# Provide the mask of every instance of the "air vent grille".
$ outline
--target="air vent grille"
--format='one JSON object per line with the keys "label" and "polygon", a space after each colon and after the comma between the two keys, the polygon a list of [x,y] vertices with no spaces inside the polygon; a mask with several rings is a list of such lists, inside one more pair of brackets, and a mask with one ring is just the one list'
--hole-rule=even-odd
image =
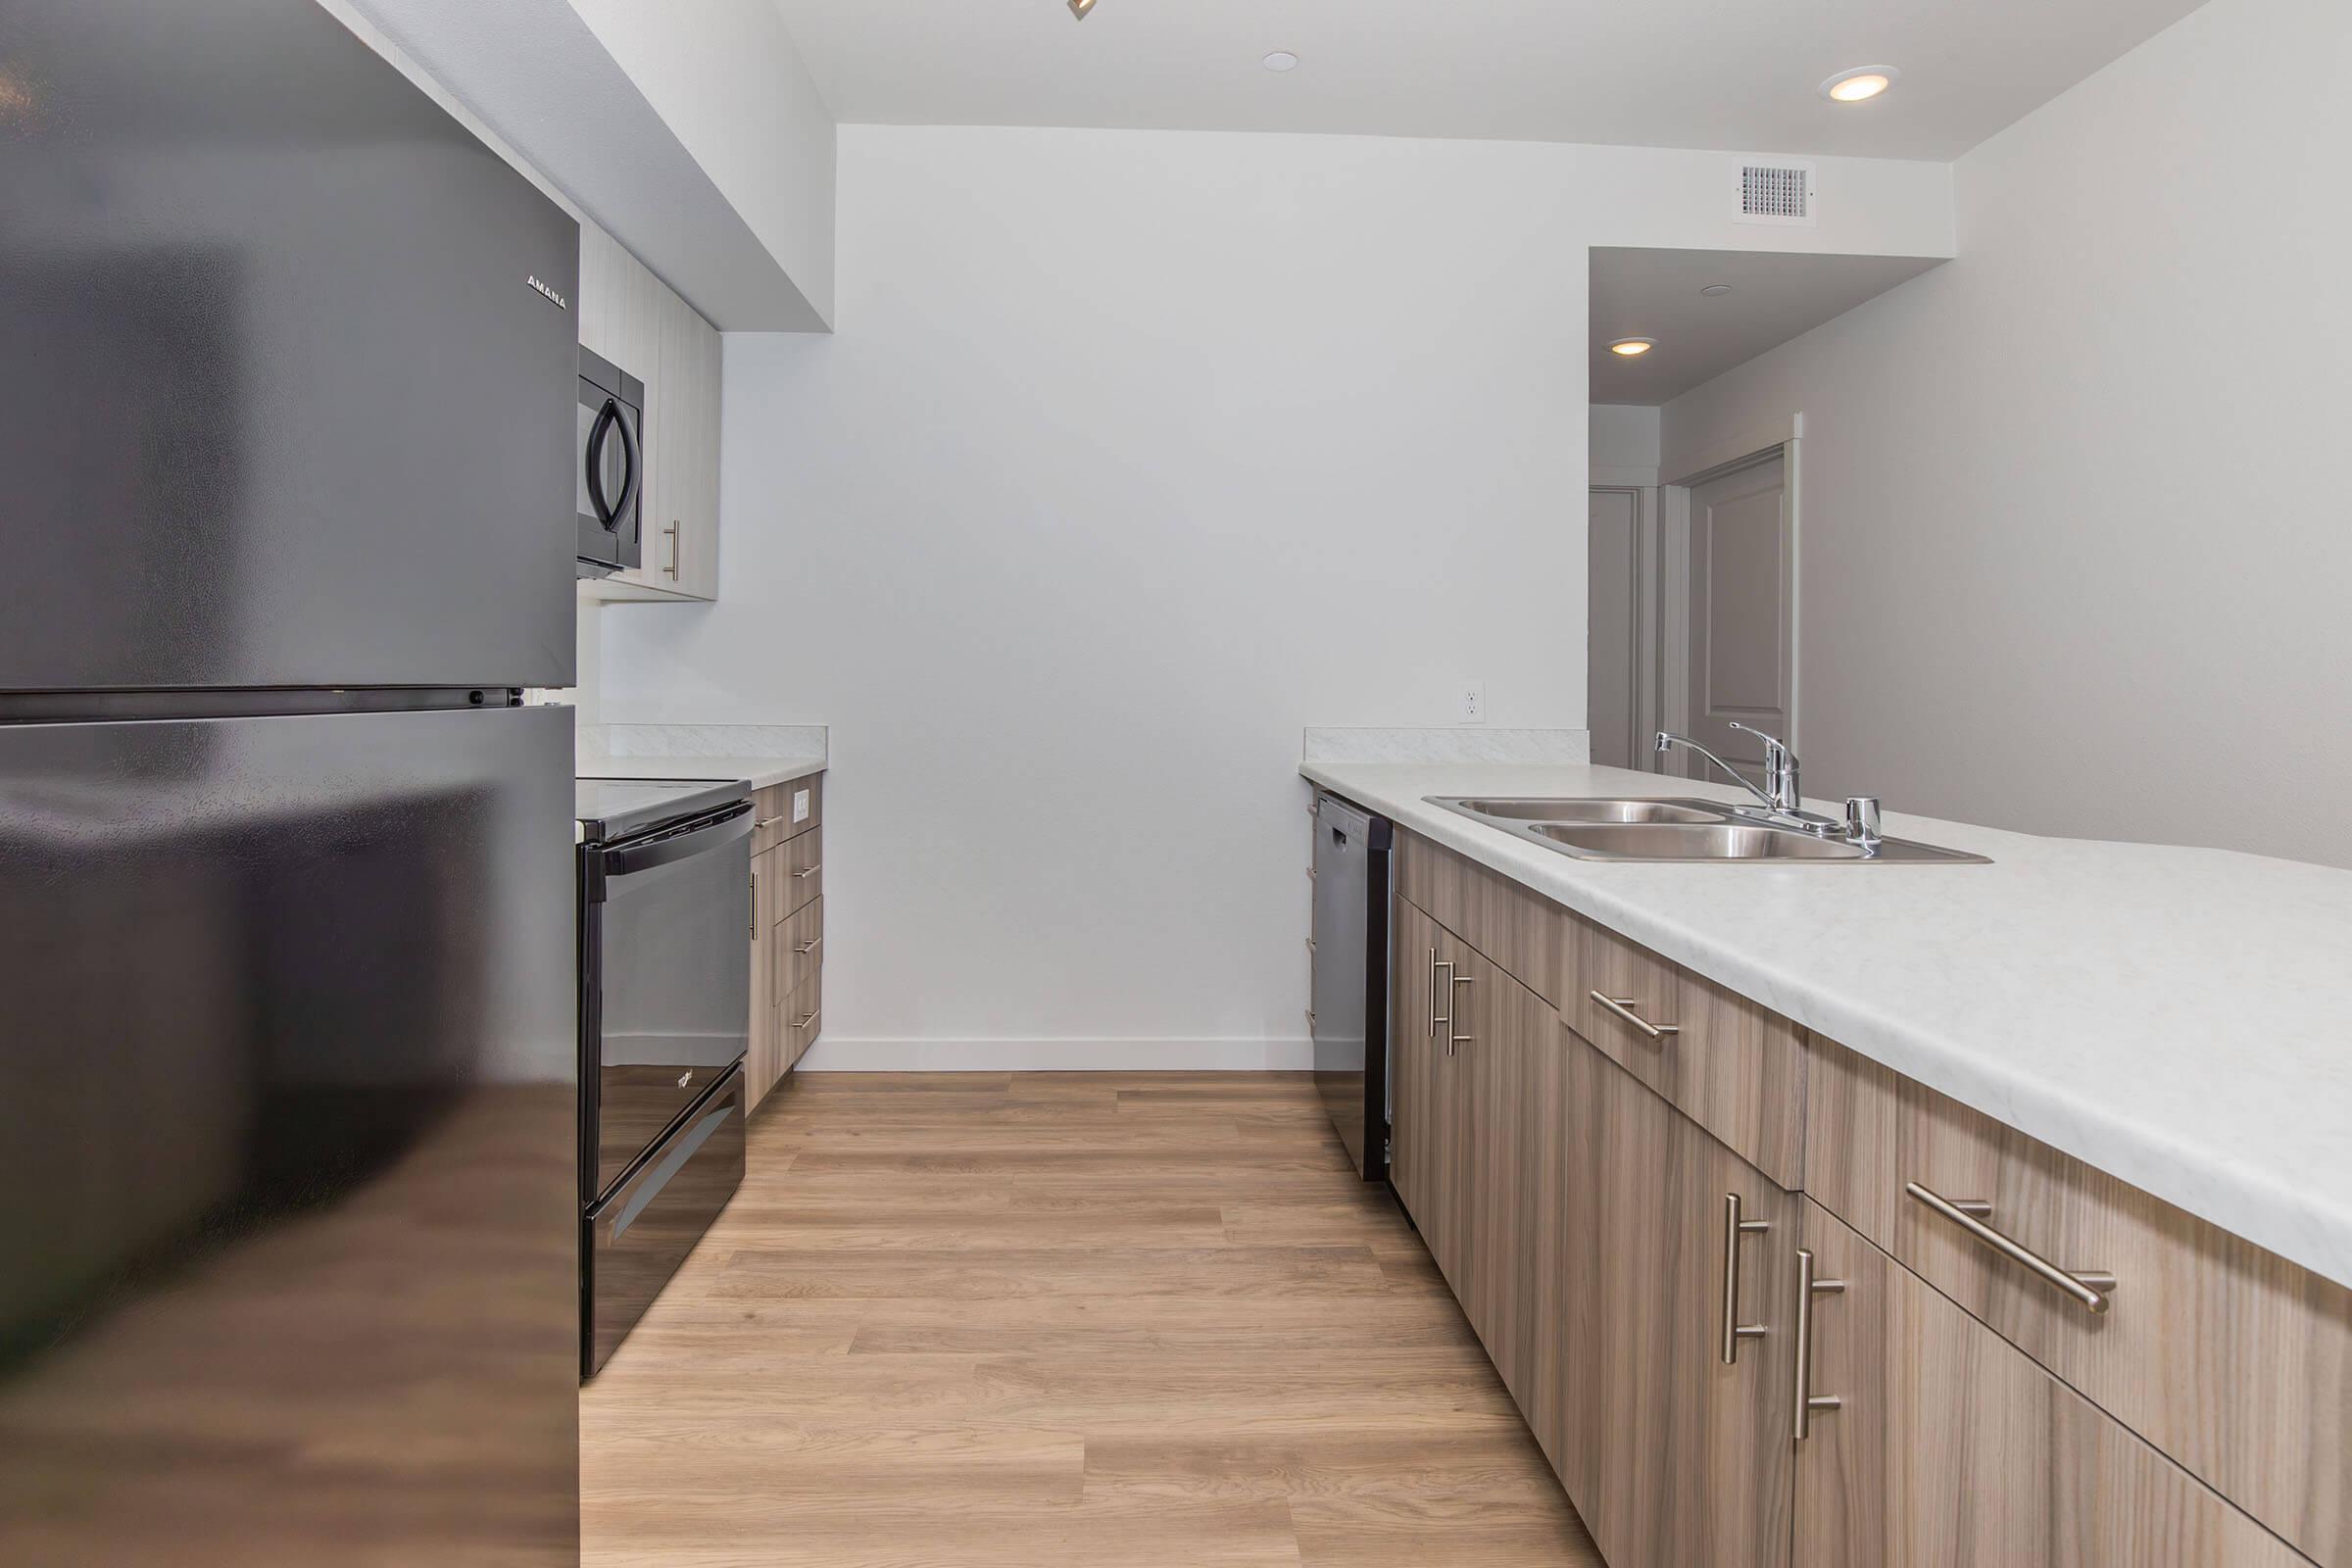
{"label": "air vent grille", "polygon": [[1813,226],[1814,222],[1814,170],[1811,164],[1747,162],[1740,165],[1736,216],[1740,221]]}

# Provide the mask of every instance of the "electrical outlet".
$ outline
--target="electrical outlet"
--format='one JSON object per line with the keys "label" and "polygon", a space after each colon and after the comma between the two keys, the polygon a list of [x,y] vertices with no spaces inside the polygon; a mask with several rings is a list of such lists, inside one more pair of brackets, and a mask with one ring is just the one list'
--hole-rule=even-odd
{"label": "electrical outlet", "polygon": [[1461,686],[1458,701],[1457,721],[1462,724],[1485,724],[1487,714],[1487,707],[1483,681],[1467,681]]}

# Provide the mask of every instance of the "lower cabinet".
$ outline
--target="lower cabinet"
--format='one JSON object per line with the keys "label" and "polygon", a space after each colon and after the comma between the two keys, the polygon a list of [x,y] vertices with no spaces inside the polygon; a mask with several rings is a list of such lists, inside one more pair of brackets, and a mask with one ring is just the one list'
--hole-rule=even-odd
{"label": "lower cabinet", "polygon": [[1809,1200],[1803,1203],[1804,1239],[1818,1276],[1843,1288],[1813,1297],[1806,1393],[1838,1404],[1810,1415],[1806,1436],[1795,1444],[1796,1561],[1806,1568],[2120,1568],[2159,1565],[2286,1568],[2307,1561],[1956,1304]]}
{"label": "lower cabinet", "polygon": [[1446,952],[1461,945],[1412,906],[1399,904],[1396,909],[1391,1012],[1396,1107],[1392,1137],[1392,1179],[1441,1272],[1458,1298],[1464,1295],[1464,1271],[1469,1261],[1468,1209],[1463,1168],[1470,1126],[1467,1073],[1452,1043],[1447,1007],[1455,988],[1445,965]]}
{"label": "lower cabinet", "polygon": [[1562,1119],[1583,1145],[1581,1193],[1572,1184],[1567,1200],[1588,1213],[1574,1218],[1560,1246],[1573,1273],[1566,1293],[1581,1291],[1585,1366],[1561,1392],[1561,1403],[1583,1427],[1565,1447],[1576,1467],[1561,1476],[1603,1555],[1620,1568],[1705,1563],[1715,1568],[1778,1568],[1788,1561],[1790,1387],[1788,1358],[1788,1283],[1797,1240],[1798,1200],[1767,1180],[1571,1031],[1558,1027],[1554,1049],[1574,1058],[1568,1081],[1583,1102],[1566,1106]]}
{"label": "lower cabinet", "polygon": [[[1577,997],[1652,999],[1630,966],[1569,960],[1551,977],[1572,1002],[1566,1016],[1430,913],[1401,897],[1394,906],[1392,1180],[1437,1263],[1610,1568],[2352,1568],[2352,1556],[2316,1549],[2308,1559],[2247,1509],[2273,1508],[2297,1545],[2337,1541],[2352,1481],[2334,1442],[2345,1406],[2340,1296],[2294,1288],[2153,1224],[2132,1226],[2131,1200],[1925,1101],[1848,1073],[1842,1052],[1677,989],[1676,1072],[1578,1033]],[[1963,1249],[1901,1205],[1897,1167],[1981,1202],[2049,1250],[2125,1275],[2115,1315],[2082,1314],[1976,1242]],[[1711,1064],[1779,1101],[1813,1099],[1802,1119],[1748,1114],[1698,1078]],[[1886,1230],[1890,1250],[1735,1152],[1730,1138]],[[1508,952],[1524,919],[1488,918],[1490,946]],[[1622,1001],[1589,1015],[1615,1025],[1650,1015]],[[1449,916],[1474,925],[1485,906],[1463,897]]]}
{"label": "lower cabinet", "polygon": [[1798,1203],[1563,1025],[1550,1005],[1409,905],[1398,905],[1393,1008],[1396,1076],[1393,1172],[1399,1196],[1600,1548],[1617,1568],[1706,1563],[1713,1568],[1780,1568],[1788,1562],[1790,1389],[1786,1352]]}
{"label": "lower cabinet", "polygon": [[821,775],[757,791],[752,877],[753,918],[750,933],[752,973],[750,1033],[745,1061],[747,1110],[756,1106],[798,1062],[821,1031],[821,970],[823,947]]}
{"label": "lower cabinet", "polygon": [[784,852],[779,845],[752,857],[752,892],[750,1037],[745,1059],[747,1113],[757,1105],[785,1069],[777,1027],[776,952],[784,934],[776,922],[784,873]]}

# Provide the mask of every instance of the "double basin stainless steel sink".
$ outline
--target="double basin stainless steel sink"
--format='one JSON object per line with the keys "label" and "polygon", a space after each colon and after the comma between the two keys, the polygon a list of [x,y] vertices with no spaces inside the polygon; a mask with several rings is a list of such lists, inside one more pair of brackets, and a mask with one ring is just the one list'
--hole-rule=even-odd
{"label": "double basin stainless steel sink", "polygon": [[1744,861],[1988,863],[1984,857],[1885,837],[1866,846],[1835,834],[1821,836],[1799,828],[1777,826],[1735,805],[1698,799],[1432,797],[1425,798],[1433,804],[1575,858],[1596,860],[1669,862]]}

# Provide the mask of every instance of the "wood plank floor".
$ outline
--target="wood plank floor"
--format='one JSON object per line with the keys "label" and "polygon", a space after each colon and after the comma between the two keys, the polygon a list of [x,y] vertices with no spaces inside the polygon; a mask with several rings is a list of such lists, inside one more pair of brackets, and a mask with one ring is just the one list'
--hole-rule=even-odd
{"label": "wood plank floor", "polygon": [[1304,1074],[794,1075],[752,1120],[746,1185],[668,1290],[582,1397],[583,1530],[588,1564],[712,1568],[716,1565],[1597,1565],[1600,1560],[1423,1249],[1390,1196],[1355,1179]]}

